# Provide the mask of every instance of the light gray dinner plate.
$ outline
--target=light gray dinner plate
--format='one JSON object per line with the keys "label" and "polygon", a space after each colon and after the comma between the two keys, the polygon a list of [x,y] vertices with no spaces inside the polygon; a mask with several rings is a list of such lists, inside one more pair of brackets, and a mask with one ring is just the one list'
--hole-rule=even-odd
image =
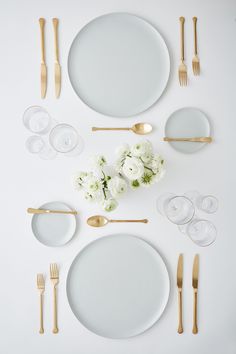
{"label": "light gray dinner plate", "polygon": [[[34,214],[32,218],[32,230],[37,240],[46,246],[55,247],[64,245],[70,241],[74,235],[76,230],[76,219],[75,215],[67,214],[57,214],[51,213],[49,214]],[[64,203],[60,202],[50,202],[43,205],[39,208],[53,210],[62,210],[69,211],[73,210],[69,206]]]}
{"label": "light gray dinner plate", "polygon": [[[168,137],[180,138],[187,137],[206,137],[210,136],[210,124],[206,115],[200,110],[196,108],[189,107],[185,107],[175,111],[171,115],[168,119],[165,126],[165,136]],[[177,150],[184,153],[192,153],[196,152],[208,143],[190,142],[168,142],[172,147]]]}
{"label": "light gray dinner plate", "polygon": [[126,338],[138,335],[148,329],[159,319],[165,308],[168,300],[170,287],[169,280],[169,276],[164,262],[159,253],[149,244],[143,240],[134,236],[123,234],[117,234],[100,238],[86,246],[77,256],[74,260],[69,271],[67,279],[67,294],[69,303],[73,312],[79,321],[91,331],[101,336],[111,338]]}
{"label": "light gray dinner plate", "polygon": [[144,20],[134,15],[123,13],[112,13],[96,18],[90,22],[78,33],[73,42],[69,53],[68,64],[68,70],[71,83],[77,95],[90,107],[96,111],[109,116],[122,117],[129,117],[140,113],[146,110],[156,102],[162,94],[167,84],[170,71],[170,61],[167,47],[162,37],[154,27]]}

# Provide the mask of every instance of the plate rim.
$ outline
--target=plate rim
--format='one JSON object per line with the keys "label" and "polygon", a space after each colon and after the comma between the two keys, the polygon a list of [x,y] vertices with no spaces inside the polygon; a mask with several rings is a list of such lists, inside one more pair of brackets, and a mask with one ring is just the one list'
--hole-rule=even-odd
{"label": "plate rim", "polygon": [[[164,313],[168,305],[170,298],[171,283],[170,274],[166,263],[164,258],[157,248],[150,242],[144,239],[143,237],[135,235],[129,233],[125,233],[121,232],[121,233],[110,234],[103,236],[91,241],[82,248],[75,256],[71,263],[67,272],[66,281],[66,294],[68,303],[71,311],[79,323],[91,333],[103,338],[119,340],[123,340],[136,337],[144,333],[149,330],[160,320]],[[69,293],[68,289],[69,285],[69,279],[71,272],[71,270],[76,260],[80,255],[83,252],[91,245],[104,239],[108,237],[117,237],[119,236],[126,236],[134,238],[139,240],[143,242],[153,249],[157,254],[163,265],[166,273],[167,285],[167,292],[164,304],[160,313],[151,324],[146,328],[140,332],[133,335],[126,336],[120,337],[116,336],[105,336],[94,331],[87,327],[80,319],[75,313],[71,305],[69,298]]]}
{"label": "plate rim", "polygon": [[[79,98],[84,104],[95,112],[102,115],[112,118],[131,118],[143,113],[147,111],[153,107],[160,99],[163,95],[167,88],[168,84],[170,80],[171,70],[171,62],[170,53],[166,41],[163,36],[160,32],[155,25],[141,16],[128,12],[118,11],[114,11],[100,15],[94,18],[81,27],[79,31],[77,32],[70,45],[68,54],[67,59],[67,71],[70,83],[77,98]],[[150,106],[139,112],[135,113],[131,115],[114,115],[102,112],[94,108],[78,95],[76,91],[72,82],[69,68],[69,64],[72,48],[74,43],[76,39],[83,30],[89,25],[93,22],[103,17],[109,16],[111,15],[127,15],[132,16],[146,23],[149,27],[153,28],[162,42],[166,52],[168,62],[167,67],[168,65],[168,73],[165,84],[161,93]]]}
{"label": "plate rim", "polygon": [[[169,120],[174,114],[174,113],[187,109],[191,109],[196,110],[202,113],[206,120],[208,125],[209,130],[209,134],[211,134],[211,125],[208,117],[204,111],[196,107],[190,106],[185,106],[183,107],[182,107],[173,111],[168,117],[165,123],[164,131],[166,137],[166,127]],[[182,153],[180,154],[185,154],[190,155],[196,153],[201,150],[201,149],[207,145],[207,143],[200,143],[200,147],[198,150],[191,152],[185,152],[177,149],[170,143],[172,142],[168,142],[169,146],[177,152]]]}
{"label": "plate rim", "polygon": [[[77,220],[75,215],[71,215],[73,218],[74,216],[75,226],[74,231],[71,237],[65,243],[58,245],[50,245],[41,241],[35,234],[34,231],[33,227],[33,223],[35,219],[38,215],[39,214],[34,214],[31,219],[31,229],[34,236],[37,241],[41,244],[45,246],[53,248],[56,247],[56,248],[65,246],[67,244],[72,240],[76,233],[77,229]],[[68,204],[57,200],[58,201],[53,201],[47,202],[39,206],[39,208],[45,207],[47,205],[51,203],[58,203],[62,204],[68,208],[68,209],[72,211],[72,209]]]}

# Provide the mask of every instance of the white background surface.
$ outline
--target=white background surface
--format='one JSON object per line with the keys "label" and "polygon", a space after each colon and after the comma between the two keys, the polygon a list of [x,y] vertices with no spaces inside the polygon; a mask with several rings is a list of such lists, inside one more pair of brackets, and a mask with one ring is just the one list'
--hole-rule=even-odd
{"label": "white background surface", "polygon": [[[181,0],[177,2],[154,0],[139,1],[131,0],[78,0],[0,1],[1,29],[0,33],[1,49],[1,140],[1,232],[0,265],[1,274],[0,289],[0,354],[54,353],[59,354],[145,354],[188,354],[236,354],[236,288],[234,273],[236,263],[235,252],[235,195],[234,190],[235,170],[235,106],[233,102],[235,95],[235,65],[236,1],[212,1]],[[66,275],[72,260],[82,247],[96,238],[117,232],[126,232],[140,236],[152,243],[160,252],[166,261],[171,277],[171,296],[165,312],[161,319],[152,329],[140,336],[127,340],[111,340],[96,336],[85,329],[74,316],[68,304],[65,291]],[[67,73],[67,57],[70,45],[77,32],[94,17],[114,11],[121,11],[133,13],[142,17],[157,27],[165,38],[170,51],[172,72],[166,92],[157,104],[138,117],[126,119],[114,119],[100,115],[87,107],[77,98],[70,84]],[[87,157],[96,152],[105,153],[112,162],[116,146],[122,142],[134,143],[138,140],[137,136],[127,132],[116,134],[92,133],[90,129],[92,125],[111,126],[131,125],[139,121],[148,121],[157,128],[149,138],[166,159],[167,169],[166,177],[155,187],[125,196],[112,217],[149,218],[149,225],[111,225],[99,230],[89,228],[85,222],[87,217],[100,211],[96,205],[90,207],[79,193],[74,192],[70,184],[70,177],[75,170],[88,168]],[[166,191],[181,193],[190,189],[194,189],[217,196],[220,201],[220,210],[210,218],[218,228],[217,242],[209,248],[201,249],[196,246],[155,211],[155,201],[157,196]],[[59,157],[52,161],[43,161],[27,152],[24,145],[29,134],[22,125],[22,112],[30,105],[43,105],[55,119],[74,125],[85,139],[86,146],[82,155],[76,158]],[[70,204],[80,212],[78,233],[71,243],[64,247],[56,249],[43,246],[33,237],[30,226],[31,217],[25,213],[28,206],[37,207],[50,200],[60,200]],[[194,155],[184,155],[174,151],[170,146],[161,141],[166,120],[173,111],[184,106],[194,106],[200,108],[208,115],[212,125],[215,142]],[[53,54],[53,33],[51,20],[54,16],[60,18],[60,49],[62,69],[62,91],[60,100],[54,99]],[[189,69],[190,80],[188,88],[179,88],[176,72],[179,61],[179,25],[178,18],[182,15],[186,17],[186,58]],[[184,252],[184,335],[177,335],[177,301],[175,283],[176,264],[179,252]],[[39,68],[40,64],[39,17],[46,17],[46,56],[49,76],[47,97],[43,102],[40,98]],[[197,336],[192,335],[192,300],[191,277],[193,256],[197,251],[200,255],[199,310],[199,332]],[[52,335],[52,292],[49,276],[49,263],[54,261],[60,263],[59,308],[60,334]],[[43,272],[47,276],[45,298],[45,335],[38,335],[38,294],[35,281],[37,272]],[[199,17],[199,54],[201,59],[202,75],[194,79],[190,67],[193,49],[192,16]]]}

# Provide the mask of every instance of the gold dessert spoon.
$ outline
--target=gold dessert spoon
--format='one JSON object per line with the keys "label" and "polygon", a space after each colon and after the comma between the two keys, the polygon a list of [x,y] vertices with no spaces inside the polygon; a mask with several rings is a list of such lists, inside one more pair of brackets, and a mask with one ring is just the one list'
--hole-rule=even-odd
{"label": "gold dessert spoon", "polygon": [[87,219],[87,224],[93,227],[101,227],[107,225],[108,223],[121,222],[135,222],[144,223],[148,223],[148,221],[147,219],[131,220],[114,220],[110,219],[110,220],[103,216],[97,215],[93,216],[92,216]]}
{"label": "gold dessert spoon", "polygon": [[92,131],[113,131],[131,131],[135,133],[135,134],[144,135],[151,133],[152,129],[153,129],[151,125],[147,123],[137,123],[132,126],[133,127],[125,128],[108,128],[100,127],[102,128],[96,127],[92,127]]}

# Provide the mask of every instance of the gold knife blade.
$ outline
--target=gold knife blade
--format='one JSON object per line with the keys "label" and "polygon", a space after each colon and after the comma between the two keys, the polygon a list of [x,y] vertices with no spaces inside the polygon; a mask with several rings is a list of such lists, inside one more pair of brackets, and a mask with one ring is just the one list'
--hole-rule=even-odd
{"label": "gold knife blade", "polygon": [[192,279],[192,286],[194,289],[198,289],[198,284],[199,268],[199,256],[197,253],[194,258],[193,268]]}
{"label": "gold knife blade", "polygon": [[183,254],[180,254],[179,256],[177,270],[177,278],[178,296],[178,333],[181,334],[184,332],[183,327],[182,308],[182,294],[183,276]]}
{"label": "gold knife blade", "polygon": [[57,99],[60,95],[61,87],[61,68],[59,63],[55,63],[54,69],[55,71],[55,93]]}
{"label": "gold knife blade", "polygon": [[46,94],[47,86],[47,71],[45,59],[45,47],[44,34],[45,20],[44,18],[40,18],[39,21],[40,27],[41,45],[41,98],[45,98]]}
{"label": "gold knife blade", "polygon": [[199,267],[199,255],[196,254],[194,258],[193,266],[192,283],[193,290],[194,294],[193,307],[193,326],[192,333],[197,335],[198,331],[197,309],[198,305],[198,285]]}
{"label": "gold knife blade", "polygon": [[183,281],[183,254],[180,254],[179,256],[177,270],[177,287],[180,289],[182,289]]}
{"label": "gold knife blade", "polygon": [[47,71],[46,64],[41,64],[41,98],[45,98],[46,94],[47,86]]}
{"label": "gold knife blade", "polygon": [[56,98],[58,98],[60,94],[61,88],[61,69],[59,61],[59,54],[58,35],[58,27],[59,21],[57,18],[53,18],[52,22],[53,22],[54,33],[54,37],[55,55],[55,63],[54,67],[55,73],[55,92]]}

